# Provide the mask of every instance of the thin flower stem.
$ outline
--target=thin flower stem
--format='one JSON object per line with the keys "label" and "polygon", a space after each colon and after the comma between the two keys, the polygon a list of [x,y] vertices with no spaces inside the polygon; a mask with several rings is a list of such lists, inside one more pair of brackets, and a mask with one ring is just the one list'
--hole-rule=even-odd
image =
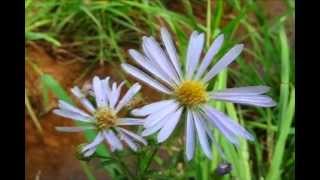
{"label": "thin flower stem", "polygon": [[127,176],[129,180],[133,179],[133,176],[129,169],[127,167],[125,163],[121,160],[119,156],[115,154],[114,156],[117,161],[123,170],[126,174],[126,176]]}
{"label": "thin flower stem", "polygon": [[159,146],[162,144],[160,144],[157,146],[156,147],[153,151],[150,158],[149,159],[146,167],[143,171],[143,174],[148,170],[156,153],[158,152]]}
{"label": "thin flower stem", "polygon": [[95,155],[96,158],[105,159],[112,159],[119,164],[121,168],[124,172],[128,178],[128,179],[132,179],[133,177],[132,173],[130,171],[127,167],[125,163],[122,161],[118,155],[114,154],[114,157],[109,157],[98,154]]}

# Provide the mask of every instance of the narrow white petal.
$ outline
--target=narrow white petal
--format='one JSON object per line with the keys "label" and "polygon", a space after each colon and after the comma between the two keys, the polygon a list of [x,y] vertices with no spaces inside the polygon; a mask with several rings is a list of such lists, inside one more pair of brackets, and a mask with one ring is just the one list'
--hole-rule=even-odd
{"label": "narrow white petal", "polygon": [[119,129],[124,133],[136,140],[144,144],[145,145],[147,145],[147,141],[145,139],[138,135],[134,133],[123,128],[119,128],[121,127],[117,128]]}
{"label": "narrow white petal", "polygon": [[56,109],[52,111],[54,112],[53,113],[60,116],[74,120],[86,122],[91,122],[90,118],[86,117],[76,113],[68,111],[57,109]]}
{"label": "narrow white petal", "polygon": [[118,102],[120,97],[121,91],[122,88],[125,82],[123,80],[117,88],[112,95],[112,97],[113,95],[115,100],[113,104],[110,104],[110,105],[113,110],[115,106]]}
{"label": "narrow white petal", "polygon": [[175,71],[173,66],[170,62],[167,56],[162,49],[155,39],[152,37],[144,37],[143,39],[143,43],[145,46],[145,50],[149,52],[146,54],[150,56],[149,59],[157,63],[164,72],[169,75],[169,76],[174,82],[179,83],[179,79],[177,74]]}
{"label": "narrow white petal", "polygon": [[153,126],[151,127],[146,128],[142,131],[141,135],[145,137],[146,136],[148,136],[155,133],[161,129],[167,122],[168,119],[171,114],[168,115],[164,118],[162,119]]}
{"label": "narrow white petal", "polygon": [[96,150],[98,148],[94,147],[90,149],[83,153],[84,157],[88,157],[92,155]]}
{"label": "narrow white petal", "polygon": [[204,77],[204,82],[206,82],[212,79],[213,77],[224,69],[238,57],[242,51],[244,46],[242,45],[244,44],[239,44],[237,45],[236,45],[232,48],[218,61]]}
{"label": "narrow white petal", "polygon": [[199,68],[198,69],[196,74],[195,79],[199,79],[203,74],[206,70],[212,61],[215,55],[217,54],[221,47],[223,43],[224,39],[224,35],[222,34],[223,35],[219,35],[211,45],[208,51],[202,61]]}
{"label": "narrow white petal", "polygon": [[206,110],[204,110],[204,114],[203,115],[208,121],[209,122],[221,132],[227,140],[233,144],[238,145],[239,145],[239,140],[237,136],[238,135],[234,133],[222,125],[221,122],[216,119],[217,118],[213,116]]}
{"label": "narrow white petal", "polygon": [[161,84],[157,81],[153,79],[148,75],[144,73],[138,69],[128,64],[121,64],[122,68],[129,74],[133,76],[139,80],[142,81],[151,87],[163,93],[167,94],[171,94],[170,90]]}
{"label": "narrow white petal", "polygon": [[187,78],[191,78],[193,74],[199,63],[200,56],[203,48],[204,42],[204,35],[203,33],[199,34],[197,32],[193,32],[190,38],[190,39],[187,51],[187,60],[186,64],[187,68],[186,70]]}
{"label": "narrow white petal", "polygon": [[174,100],[162,100],[164,101],[160,101],[149,104],[144,106],[140,108],[135,109],[131,111],[131,114],[137,116],[144,116],[154,113],[175,102]]}
{"label": "narrow white petal", "polygon": [[225,96],[234,95],[248,95],[246,96],[254,95],[258,95],[263,94],[269,91],[270,89],[270,87],[261,85],[262,86],[249,86],[245,87],[229,88],[223,90],[212,92],[213,95]]}
{"label": "narrow white petal", "polygon": [[95,129],[95,127],[91,127],[90,126],[86,127],[58,127],[54,128],[58,131],[63,132],[81,132],[86,130]]}
{"label": "narrow white petal", "polygon": [[120,118],[118,123],[117,121],[117,125],[143,125],[145,121],[144,119],[136,118]]}
{"label": "narrow white petal", "polygon": [[109,131],[104,132],[104,136],[108,142],[112,147],[116,149],[121,150],[123,149],[123,146],[120,140],[115,134],[113,131],[109,130]]}
{"label": "narrow white petal", "polygon": [[272,107],[276,105],[276,102],[274,101],[269,97],[265,95],[228,95],[214,94],[212,97],[213,99],[218,100],[224,101],[241,104],[246,105],[256,106],[261,107]]}
{"label": "narrow white petal", "polygon": [[118,131],[121,136],[120,137],[133,151],[137,151],[138,149],[138,147],[135,143],[129,136],[125,134],[120,131]]}
{"label": "narrow white petal", "polygon": [[119,102],[116,107],[115,110],[117,112],[122,109],[125,105],[127,105],[132,98],[138,93],[141,88],[141,87],[142,86],[137,83],[135,83],[126,93]]}
{"label": "narrow white petal", "polygon": [[111,95],[111,88],[109,83],[110,77],[106,77],[105,79],[101,80],[101,84],[104,96],[107,96],[105,97],[106,103],[110,103]]}
{"label": "narrow white petal", "polygon": [[166,51],[168,54],[169,58],[180,78],[182,77],[181,68],[179,61],[179,57],[177,53],[176,49],[171,36],[169,32],[166,28],[163,27],[159,30],[161,31],[161,35],[162,41],[166,49]]}
{"label": "narrow white petal", "polygon": [[68,111],[75,113],[88,118],[91,118],[91,116],[83,111],[72,105],[62,100],[59,100],[58,103],[58,105],[61,110]]}
{"label": "narrow white petal", "polygon": [[117,100],[116,93],[117,95],[117,83],[115,82],[113,82],[111,88],[111,95],[109,101],[109,106],[112,110]]}
{"label": "narrow white petal", "polygon": [[211,126],[210,126],[209,122],[205,116],[204,117],[202,113],[198,113],[199,117],[206,120],[201,121],[203,124],[202,125],[204,128],[207,134],[211,141],[215,146],[216,148],[219,152],[223,159],[226,159],[225,155],[221,147],[218,143],[213,135],[213,129],[210,129]]}
{"label": "narrow white petal", "polygon": [[103,140],[104,139],[102,134],[99,132],[96,136],[94,140],[89,144],[84,147],[81,152],[84,152],[99,145]]}
{"label": "narrow white petal", "polygon": [[74,95],[75,96],[79,99],[81,103],[88,111],[92,113],[95,112],[95,108],[94,107],[90,102],[81,91],[77,86],[76,86],[72,88],[71,91]]}
{"label": "narrow white petal", "polygon": [[195,125],[197,132],[199,141],[202,149],[206,156],[210,159],[212,158],[211,149],[211,147],[208,141],[208,138],[205,131],[204,127],[201,125],[204,123],[201,123],[202,119],[200,119],[200,118],[197,114],[193,112],[193,116],[195,124]]}
{"label": "narrow white petal", "polygon": [[93,79],[93,90],[95,94],[95,96],[96,102],[98,107],[103,107],[107,105],[106,101],[106,97],[102,88],[101,80],[96,76]]}
{"label": "narrow white petal", "polygon": [[240,125],[231,119],[223,113],[219,111],[218,111],[213,108],[209,106],[207,106],[203,109],[206,109],[206,112],[210,114],[212,119],[214,120],[217,125],[222,127],[228,131],[231,132],[236,135],[241,136],[249,140],[254,140],[254,137]]}
{"label": "narrow white petal", "polygon": [[158,78],[162,81],[168,84],[169,86],[174,87],[175,85],[173,81],[171,79],[166,73],[161,70],[157,64],[151,62],[151,60],[150,60],[137,51],[133,49],[130,49],[129,52],[130,56],[143,68],[157,78]]}
{"label": "narrow white petal", "polygon": [[169,138],[169,137],[172,133],[179,121],[183,110],[183,107],[181,107],[174,113],[169,117],[167,122],[160,131],[157,137],[158,142],[160,143],[164,141]]}
{"label": "narrow white petal", "polygon": [[187,117],[186,132],[186,154],[187,160],[191,160],[193,157],[195,149],[195,138],[194,121],[191,113],[188,109],[187,113]]}
{"label": "narrow white petal", "polygon": [[144,126],[146,127],[150,127],[154,125],[166,116],[166,115],[174,113],[179,107],[179,104],[175,102],[176,103],[173,103],[162,109],[150,115],[146,118]]}

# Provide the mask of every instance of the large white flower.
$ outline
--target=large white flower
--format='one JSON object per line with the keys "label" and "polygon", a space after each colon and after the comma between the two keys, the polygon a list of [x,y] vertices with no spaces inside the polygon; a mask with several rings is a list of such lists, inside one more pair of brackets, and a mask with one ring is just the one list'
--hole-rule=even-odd
{"label": "large white flower", "polygon": [[156,90],[169,96],[169,100],[164,100],[152,103],[141,108],[133,110],[132,114],[136,116],[146,116],[145,129],[142,133],[142,136],[147,136],[159,131],[157,138],[158,142],[163,142],[171,135],[182,116],[185,112],[186,127],[185,131],[186,149],[186,155],[188,160],[192,159],[195,149],[195,136],[197,135],[202,149],[207,157],[211,159],[211,143],[216,143],[210,131],[213,127],[219,129],[222,134],[233,144],[238,144],[238,137],[240,136],[249,140],[254,140],[253,136],[242,127],[234,121],[208,104],[208,100],[216,100],[232,102],[241,104],[265,107],[270,107],[276,104],[270,97],[261,94],[266,93],[270,87],[262,86],[254,86],[226,89],[222,91],[212,92],[207,91],[207,85],[210,80],[236,59],[243,49],[243,44],[238,44],[233,47],[213,66],[209,67],[213,58],[217,53],[223,44],[224,36],[220,34],[214,41],[201,62],[200,58],[204,43],[204,34],[194,31],[191,35],[187,50],[185,68],[182,69],[173,41],[167,29],[161,27],[161,38],[165,51],[153,37],[143,37],[142,48],[144,54],[132,49],[129,50],[129,54],[133,59],[144,71],[128,64],[122,64],[122,68],[128,73]]}
{"label": "large white flower", "polygon": [[59,100],[59,109],[55,109],[53,112],[60,116],[83,122],[84,126],[74,127],[57,127],[57,131],[70,132],[78,132],[91,129],[97,130],[98,132],[94,140],[90,143],[83,147],[82,151],[85,157],[92,155],[95,151],[98,145],[105,140],[110,146],[111,151],[123,149],[122,139],[132,150],[136,151],[139,145],[135,142],[140,142],[146,145],[147,143],[142,137],[120,126],[141,125],[145,122],[141,118],[119,117],[118,116],[119,111],[128,104],[141,88],[141,86],[136,82],[125,94],[120,100],[121,89],[124,83],[123,82],[119,85],[114,81],[111,86],[109,83],[110,77],[100,80],[98,77],[93,77],[92,88],[96,103],[96,107],[89,102],[85,95],[81,92],[79,88],[75,87],[71,89],[72,94],[79,99],[81,103],[90,113],[85,112],[64,101]]}

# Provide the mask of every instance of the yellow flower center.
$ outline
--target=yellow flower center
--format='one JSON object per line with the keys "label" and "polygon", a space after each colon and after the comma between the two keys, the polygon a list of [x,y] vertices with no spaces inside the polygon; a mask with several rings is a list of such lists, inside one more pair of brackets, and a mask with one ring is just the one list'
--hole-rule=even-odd
{"label": "yellow flower center", "polygon": [[208,99],[208,94],[207,94],[205,85],[201,82],[192,80],[188,80],[183,82],[182,82],[180,86],[175,89],[175,94],[179,102],[180,102],[184,105],[189,106],[196,106],[206,102]]}
{"label": "yellow flower center", "polygon": [[109,128],[115,125],[118,119],[116,115],[111,111],[107,108],[100,108],[96,111],[95,115],[96,121],[97,119],[96,126],[98,130],[102,130],[108,128]]}

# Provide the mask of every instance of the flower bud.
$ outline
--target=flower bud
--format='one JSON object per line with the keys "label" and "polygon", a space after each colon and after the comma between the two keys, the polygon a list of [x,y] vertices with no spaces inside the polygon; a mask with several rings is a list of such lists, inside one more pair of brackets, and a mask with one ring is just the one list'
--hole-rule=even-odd
{"label": "flower bud", "polygon": [[231,164],[227,162],[222,162],[224,163],[220,163],[216,169],[216,173],[220,176],[226,175],[226,174],[230,173],[232,169],[232,165]]}

